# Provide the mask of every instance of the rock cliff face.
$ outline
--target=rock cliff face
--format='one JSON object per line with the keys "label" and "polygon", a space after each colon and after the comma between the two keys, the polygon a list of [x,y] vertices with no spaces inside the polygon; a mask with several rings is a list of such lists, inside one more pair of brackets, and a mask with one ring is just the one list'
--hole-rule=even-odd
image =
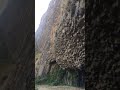
{"label": "rock cliff face", "polygon": [[34,21],[34,0],[25,0],[27,1],[21,0],[8,0],[9,2],[6,8],[5,10],[4,8],[4,12],[0,13],[0,90],[34,90]]}
{"label": "rock cliff face", "polygon": [[92,2],[88,0],[86,0],[86,28],[85,32],[86,36],[86,61],[85,65],[86,69],[86,90],[88,87],[88,90],[119,90],[120,88],[120,82],[119,84],[120,78],[120,74],[119,76],[120,70],[120,50],[118,49],[120,45],[120,24],[119,26],[120,19],[120,15],[119,8],[120,10],[119,0],[115,0],[109,1],[109,3],[104,0],[92,0]]}
{"label": "rock cliff face", "polygon": [[39,60],[39,63],[43,66],[42,68],[46,65],[46,61],[48,63],[54,61],[55,61],[55,42],[54,44],[55,38],[55,33],[57,29],[59,24],[60,24],[62,16],[63,16],[63,13],[67,5],[66,5],[69,0],[52,0],[47,11],[43,16],[41,20],[41,22],[39,28],[36,33],[35,36],[36,46],[39,52],[42,53],[41,60]]}
{"label": "rock cliff face", "polygon": [[80,69],[83,64],[84,66],[85,54],[85,46],[84,48],[85,40],[85,29],[84,31],[85,26],[83,25],[85,25],[84,20],[85,15],[84,12],[85,10],[84,5],[84,1],[82,0],[70,0],[67,5],[66,11],[65,11],[61,21],[58,28],[57,29],[56,33],[55,42],[56,60],[59,65],[63,68],[73,68],[73,69],[75,68]]}
{"label": "rock cliff face", "polygon": [[[36,33],[36,47],[39,52],[40,54],[41,52],[41,56],[42,57],[38,58],[36,65],[36,76],[38,76],[50,78],[50,80],[53,82],[51,83],[59,84],[60,83],[56,81],[62,81],[61,83],[67,84],[68,85],[83,86],[84,80],[84,70],[85,50],[85,46],[84,48],[85,41],[84,18],[85,18],[84,9],[85,9],[84,0],[52,0],[47,11],[43,16],[39,28]],[[55,75],[54,77],[56,77],[53,80],[52,76]]]}

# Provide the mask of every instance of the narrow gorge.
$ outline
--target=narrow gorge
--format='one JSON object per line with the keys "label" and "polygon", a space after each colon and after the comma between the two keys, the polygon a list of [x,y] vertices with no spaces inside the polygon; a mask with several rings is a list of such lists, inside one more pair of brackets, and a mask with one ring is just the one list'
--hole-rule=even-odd
{"label": "narrow gorge", "polygon": [[48,9],[41,19],[41,22],[38,29],[35,34],[35,74],[36,78],[35,83],[39,85],[46,85],[44,84],[56,86],[57,85],[65,85],[69,86],[82,87],[84,88],[85,84],[85,68],[84,70],[85,64],[84,66],[85,60],[85,0],[52,0],[49,5]]}

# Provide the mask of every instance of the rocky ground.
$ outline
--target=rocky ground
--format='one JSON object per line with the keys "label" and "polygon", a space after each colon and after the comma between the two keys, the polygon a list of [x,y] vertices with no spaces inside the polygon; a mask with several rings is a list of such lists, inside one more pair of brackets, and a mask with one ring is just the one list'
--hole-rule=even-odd
{"label": "rocky ground", "polygon": [[38,90],[85,90],[85,89],[73,87],[67,86],[52,86],[40,85],[41,86],[37,86]]}

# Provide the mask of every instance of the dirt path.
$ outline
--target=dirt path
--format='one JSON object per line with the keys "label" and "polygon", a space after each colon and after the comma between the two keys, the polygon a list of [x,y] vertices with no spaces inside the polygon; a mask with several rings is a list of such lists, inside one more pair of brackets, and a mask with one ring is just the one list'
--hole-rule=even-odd
{"label": "dirt path", "polygon": [[78,88],[67,86],[49,86],[45,85],[41,85],[39,86],[35,86],[39,89],[37,90],[86,90],[84,89]]}

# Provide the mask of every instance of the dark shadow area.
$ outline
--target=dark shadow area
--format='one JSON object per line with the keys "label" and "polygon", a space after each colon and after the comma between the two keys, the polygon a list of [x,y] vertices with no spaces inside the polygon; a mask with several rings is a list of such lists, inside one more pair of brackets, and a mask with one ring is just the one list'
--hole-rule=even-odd
{"label": "dark shadow area", "polygon": [[8,4],[6,8],[2,13],[0,16],[0,84],[0,90],[33,90],[35,89],[34,84],[35,73],[34,64],[34,55],[35,51],[34,44],[34,38],[35,32],[34,34],[35,20],[35,15],[34,0],[9,0]]}
{"label": "dark shadow area", "polygon": [[120,45],[120,14],[119,10],[120,10],[119,0],[112,0],[108,1],[102,0],[93,0],[91,1],[86,1],[86,9],[85,27],[86,39],[85,50],[86,54],[85,63],[85,68],[86,74],[85,72],[86,80],[86,84],[85,82],[86,88],[86,90],[119,90],[120,88],[120,82],[119,84],[120,78],[119,74],[120,72],[120,51],[118,48]]}

